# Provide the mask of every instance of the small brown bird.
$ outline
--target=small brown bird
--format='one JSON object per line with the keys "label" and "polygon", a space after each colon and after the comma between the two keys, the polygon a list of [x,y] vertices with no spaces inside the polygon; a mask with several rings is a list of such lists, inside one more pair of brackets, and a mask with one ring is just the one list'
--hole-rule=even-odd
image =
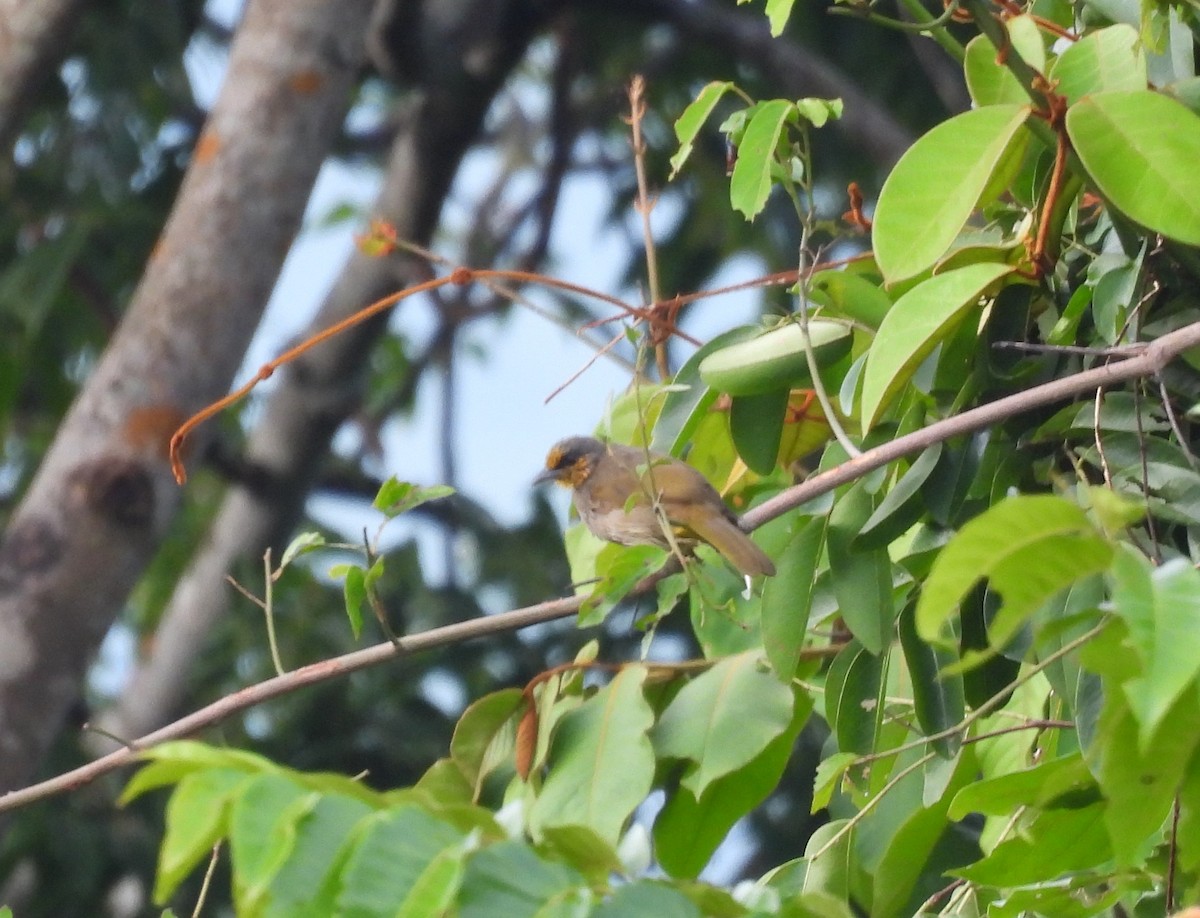
{"label": "small brown bird", "polygon": [[646,544],[670,547],[654,507],[654,495],[681,545],[688,546],[699,540],[710,544],[745,575],[774,575],[776,569],[770,558],[739,528],[738,518],[724,503],[716,490],[700,472],[679,459],[654,453],[648,454],[641,448],[603,442],[592,437],[570,437],[552,446],[546,461],[546,469],[535,478],[536,483],[552,480],[573,490],[573,502],[588,530],[601,539],[627,545]]}

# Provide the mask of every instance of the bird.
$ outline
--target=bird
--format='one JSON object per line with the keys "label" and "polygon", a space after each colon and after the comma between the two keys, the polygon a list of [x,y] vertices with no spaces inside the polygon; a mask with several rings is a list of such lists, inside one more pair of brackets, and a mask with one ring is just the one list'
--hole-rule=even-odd
{"label": "bird", "polygon": [[661,508],[680,547],[691,548],[699,540],[712,546],[745,576],[776,574],[772,560],[741,530],[739,520],[702,473],[679,459],[627,445],[605,442],[592,437],[576,436],[561,440],[548,451],[545,468],[535,479],[535,484],[553,481],[573,490],[573,503],[586,527],[600,539],[625,545],[651,544],[666,548],[671,547],[654,502]]}

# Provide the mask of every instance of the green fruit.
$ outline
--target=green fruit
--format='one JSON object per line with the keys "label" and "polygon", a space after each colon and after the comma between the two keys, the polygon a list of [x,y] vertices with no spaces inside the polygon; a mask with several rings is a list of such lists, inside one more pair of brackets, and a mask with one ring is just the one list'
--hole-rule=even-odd
{"label": "green fruit", "polygon": [[[736,396],[760,394],[777,390],[812,386],[805,353],[803,333],[798,323],[789,321],[752,339],[733,344],[706,357],[699,365],[700,378],[711,388]],[[849,352],[852,344],[852,331],[848,326],[838,322],[816,319],[808,321],[809,335],[818,368],[824,368],[838,361]]]}

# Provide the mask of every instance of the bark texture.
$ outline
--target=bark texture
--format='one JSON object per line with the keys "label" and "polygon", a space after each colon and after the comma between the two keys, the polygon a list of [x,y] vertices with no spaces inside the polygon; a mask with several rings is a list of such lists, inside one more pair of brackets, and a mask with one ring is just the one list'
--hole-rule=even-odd
{"label": "bark texture", "polygon": [[344,117],[361,60],[372,0],[251,0],[232,47],[227,80],[201,136],[175,206],[118,331],[78,397],[0,543],[0,792],[25,783],[80,691],[85,666],[157,547],[178,506],[178,491],[166,461],[166,440],[179,421],[227,390],[299,224],[311,186]]}
{"label": "bark texture", "polygon": [[71,26],[77,18],[83,0],[0,0],[0,149],[6,149],[15,135],[27,101],[38,84],[64,57]]}
{"label": "bark texture", "polygon": [[[283,542],[300,517],[306,497],[336,429],[361,403],[361,374],[367,351],[384,331],[386,317],[381,317],[323,344],[284,369],[247,444],[244,456],[254,484],[231,486],[203,544],[179,582],[155,637],[153,654],[142,663],[117,706],[99,719],[104,729],[119,737],[138,737],[162,725],[177,713],[187,691],[185,678],[214,623],[228,611],[230,588],[224,580],[242,558],[260,557],[267,546]],[[544,18],[543,4],[522,1],[505,4],[477,0],[456,6],[458,19],[446,18],[447,7],[436,7],[441,18],[433,24],[419,22],[409,4],[383,4],[379,10],[405,14],[407,33],[395,37],[396,17],[378,16],[369,41],[380,69],[414,81],[418,87],[400,123],[373,215],[393,222],[401,238],[424,244],[432,237],[445,197],[461,159],[477,135],[488,107]],[[420,279],[396,260],[355,253],[351,255],[312,323],[310,333],[328,327],[366,305]],[[454,54],[424,55],[411,42],[445,47],[431,31],[456,37]],[[97,734],[92,744],[97,752],[111,751],[113,743]],[[475,7],[490,10],[487,29],[471,28],[481,20]]]}

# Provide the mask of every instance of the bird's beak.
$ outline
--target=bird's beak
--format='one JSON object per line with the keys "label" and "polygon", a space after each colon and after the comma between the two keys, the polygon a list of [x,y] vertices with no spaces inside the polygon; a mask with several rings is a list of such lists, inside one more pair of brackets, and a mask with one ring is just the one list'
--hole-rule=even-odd
{"label": "bird's beak", "polygon": [[533,485],[536,486],[543,484],[549,481],[557,481],[561,476],[561,470],[549,469],[545,469],[536,476],[533,480]]}

